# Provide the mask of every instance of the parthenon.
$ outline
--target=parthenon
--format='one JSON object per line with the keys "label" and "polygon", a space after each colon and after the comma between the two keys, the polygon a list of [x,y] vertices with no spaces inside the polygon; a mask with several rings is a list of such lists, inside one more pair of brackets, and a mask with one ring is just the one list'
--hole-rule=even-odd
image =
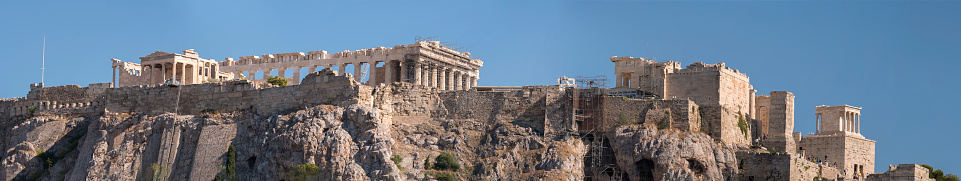
{"label": "parthenon", "polygon": [[[471,57],[469,52],[460,52],[442,45],[437,41],[426,42],[420,41],[410,45],[397,45],[392,48],[381,47],[352,51],[346,51],[330,54],[325,51],[317,51],[269,54],[258,56],[241,56],[238,61],[230,58],[217,62],[212,59],[203,59],[192,49],[183,51],[183,54],[170,53],[158,51],[141,58],[140,64],[112,59],[113,81],[115,86],[155,86],[163,83],[168,79],[178,81],[182,84],[195,84],[238,79],[248,79],[254,82],[265,82],[273,70],[277,70],[276,76],[286,78],[293,86],[300,83],[301,68],[306,68],[311,73],[324,68],[338,70],[338,75],[345,75],[347,65],[353,65],[353,73],[367,72],[369,78],[365,84],[373,86],[383,83],[406,82],[442,90],[465,90],[475,86],[479,77],[479,68],[483,66],[483,61]],[[364,76],[353,75],[354,79],[361,82]],[[292,77],[285,76],[288,69],[292,69]],[[370,70],[361,70],[366,65]]]}

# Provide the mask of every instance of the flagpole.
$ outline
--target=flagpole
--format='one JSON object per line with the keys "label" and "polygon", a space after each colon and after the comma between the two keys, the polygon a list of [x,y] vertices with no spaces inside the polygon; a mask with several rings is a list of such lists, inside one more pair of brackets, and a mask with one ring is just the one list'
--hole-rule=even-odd
{"label": "flagpole", "polygon": [[42,66],[41,70],[42,70],[41,80],[41,84],[45,83],[44,82],[45,66],[45,34],[43,37],[43,42],[42,59]]}

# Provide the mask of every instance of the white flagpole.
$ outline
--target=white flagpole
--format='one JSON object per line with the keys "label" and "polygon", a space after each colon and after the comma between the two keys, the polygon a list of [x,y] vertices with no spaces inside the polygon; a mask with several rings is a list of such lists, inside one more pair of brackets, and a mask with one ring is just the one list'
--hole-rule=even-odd
{"label": "white flagpole", "polygon": [[45,83],[44,82],[45,66],[45,34],[43,37],[43,42],[42,59],[42,66],[41,70],[42,70],[41,80],[41,84]]}

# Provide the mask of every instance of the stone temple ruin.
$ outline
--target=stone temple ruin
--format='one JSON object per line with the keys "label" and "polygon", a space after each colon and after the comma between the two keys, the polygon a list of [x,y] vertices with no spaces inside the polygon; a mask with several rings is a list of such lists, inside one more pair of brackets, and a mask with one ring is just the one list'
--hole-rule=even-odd
{"label": "stone temple ruin", "polygon": [[[875,161],[875,141],[865,138],[860,131],[860,106],[817,106],[813,121],[817,126],[817,132],[808,136],[795,131],[794,94],[785,90],[758,96],[747,75],[722,63],[710,64],[696,62],[685,67],[674,61],[659,62],[642,58],[626,57],[611,57],[616,77],[614,88],[605,88],[603,79],[559,79],[557,85],[517,86],[476,86],[482,61],[434,42],[417,43],[329,54],[325,51],[318,51],[247,56],[218,62],[202,58],[192,50],[184,50],[183,54],[155,52],[141,58],[140,64],[112,59],[113,83],[90,84],[87,88],[74,85],[46,87],[42,84],[33,84],[27,97],[0,100],[0,120],[25,119],[34,115],[102,115],[106,113],[157,114],[172,112],[180,114],[199,115],[220,111],[247,110],[270,113],[294,110],[317,105],[359,105],[382,109],[385,121],[395,125],[425,124],[432,120],[464,119],[479,122],[499,122],[521,126],[532,134],[552,140],[582,140],[587,150],[580,155],[578,178],[586,180],[655,180],[668,178],[666,170],[678,166],[693,173],[695,179],[762,180],[926,180],[927,170],[917,165],[903,164],[882,173],[873,173]],[[702,133],[710,137],[719,148],[734,150],[730,170],[707,164],[723,158],[689,158],[668,164],[652,153],[625,153],[620,132],[630,125],[642,125],[689,134]],[[274,69],[290,82],[289,86],[278,87],[263,83]],[[190,178],[213,178],[214,172],[189,172]],[[198,148],[196,154],[224,153],[222,148]],[[193,156],[194,162],[215,163],[217,158]],[[415,163],[407,163],[411,169],[423,164],[424,158],[414,157]],[[159,160],[178,160],[175,154],[155,156]],[[353,64],[355,75],[343,73],[347,64]],[[307,76],[300,80],[301,68],[308,68]],[[292,69],[294,77],[285,77],[287,69]],[[240,158],[256,163],[256,157],[246,158]]]}
{"label": "stone temple ruin", "polygon": [[[301,69],[306,67],[309,74],[319,69],[339,67],[339,74],[345,74],[347,65],[353,65],[355,74],[366,71],[369,76],[366,85],[374,86],[382,83],[407,82],[447,90],[465,90],[476,85],[479,75],[479,68],[483,66],[483,61],[471,58],[469,52],[458,52],[450,48],[442,46],[436,41],[431,42],[419,42],[408,45],[398,45],[391,48],[382,47],[329,54],[325,51],[311,51],[306,54],[301,52],[273,54],[258,56],[241,56],[239,60],[228,58],[220,62],[202,58],[192,49],[183,51],[183,55],[158,51],[141,58],[140,64],[112,59],[113,82],[117,87],[132,86],[155,86],[169,79],[178,81],[184,84],[197,84],[220,81],[226,81],[241,77],[257,82],[264,82],[273,70],[278,70],[277,76],[286,78],[293,85],[300,84]],[[285,77],[286,73],[291,68],[293,72],[293,77]],[[362,81],[363,76],[354,75],[355,80]],[[363,66],[368,66],[370,70],[362,70]]]}

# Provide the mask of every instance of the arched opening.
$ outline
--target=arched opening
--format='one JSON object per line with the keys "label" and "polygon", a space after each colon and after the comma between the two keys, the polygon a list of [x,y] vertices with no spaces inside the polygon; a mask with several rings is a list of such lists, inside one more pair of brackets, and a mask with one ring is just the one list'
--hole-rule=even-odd
{"label": "arched opening", "polygon": [[653,160],[649,159],[641,159],[635,163],[636,172],[639,178],[639,180],[644,181],[653,181],[654,179],[653,168],[654,170],[654,164]]}

